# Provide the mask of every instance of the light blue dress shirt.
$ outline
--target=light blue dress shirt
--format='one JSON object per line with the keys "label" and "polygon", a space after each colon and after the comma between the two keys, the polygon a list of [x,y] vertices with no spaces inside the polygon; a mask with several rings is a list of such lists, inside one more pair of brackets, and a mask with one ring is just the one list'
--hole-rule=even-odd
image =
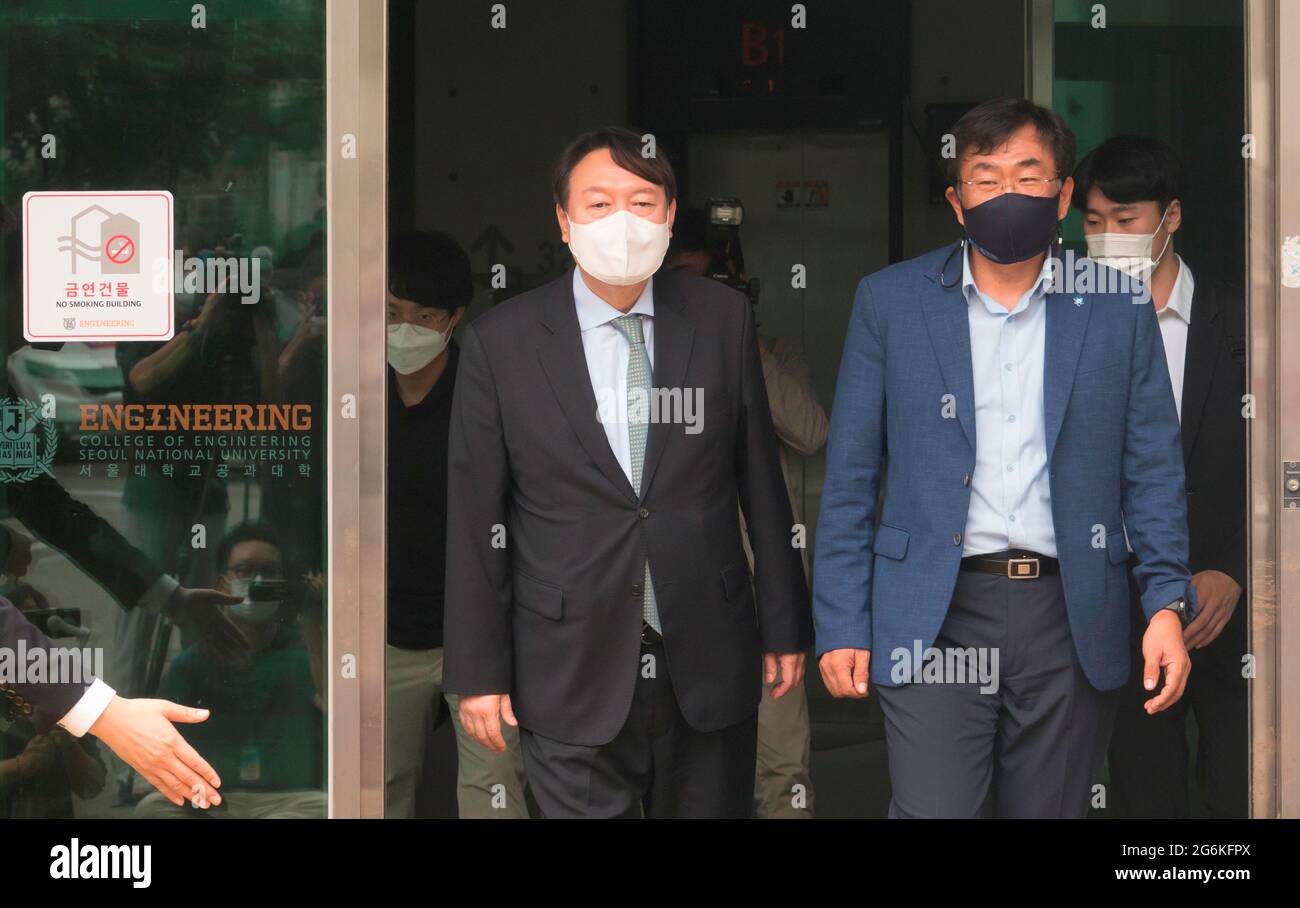
{"label": "light blue dress shirt", "polygon": [[976,461],[963,545],[963,556],[1021,548],[1057,557],[1047,464],[1044,395],[1046,299],[1051,257],[1046,258],[1038,280],[1010,311],[977,288],[970,267],[968,244],[963,257],[962,290],[968,304],[976,431]]}
{"label": "light blue dress shirt", "polygon": [[622,312],[600,298],[583,281],[580,270],[575,267],[573,273],[573,288],[576,312],[591,383],[598,407],[598,414],[611,448],[624,472],[635,486],[636,480],[631,476],[632,461],[626,410],[627,374],[630,346],[626,338],[613,324],[614,319],[627,314],[639,313],[645,316],[642,321],[642,334],[652,367],[654,363],[653,299],[651,278],[635,303],[627,313]]}

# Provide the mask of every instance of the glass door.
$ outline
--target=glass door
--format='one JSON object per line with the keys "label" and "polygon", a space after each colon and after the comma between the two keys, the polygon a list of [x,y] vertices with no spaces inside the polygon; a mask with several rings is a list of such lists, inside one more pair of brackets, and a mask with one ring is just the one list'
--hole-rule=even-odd
{"label": "glass door", "polygon": [[[323,817],[326,812],[326,702],[324,632],[326,425],[325,411],[325,11],[312,0],[194,4],[149,0],[115,2],[8,0],[0,11],[0,291],[4,309],[4,444],[0,448],[1,592],[60,644],[88,653],[100,677],[123,696],[162,698],[211,710],[209,720],[180,730],[221,775],[224,803],[205,815],[235,817]],[[202,812],[170,803],[90,736],[38,735],[21,717],[0,713],[0,817],[192,817]]]}

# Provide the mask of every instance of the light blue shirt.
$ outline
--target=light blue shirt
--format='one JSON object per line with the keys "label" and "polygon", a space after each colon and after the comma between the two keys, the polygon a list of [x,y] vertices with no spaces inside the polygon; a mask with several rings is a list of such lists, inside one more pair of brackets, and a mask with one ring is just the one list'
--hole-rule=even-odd
{"label": "light blue shirt", "polygon": [[611,448],[624,472],[633,483],[631,449],[626,416],[626,384],[630,345],[626,338],[613,324],[613,320],[626,314],[642,313],[642,334],[652,367],[654,362],[653,329],[654,309],[651,278],[635,303],[627,313],[622,312],[600,298],[583,281],[580,270],[574,267],[573,288],[577,317],[592,387],[596,398],[598,414]]}
{"label": "light blue shirt", "polygon": [[962,290],[967,302],[972,360],[976,433],[976,463],[963,543],[963,556],[1021,548],[1057,557],[1047,464],[1044,395],[1046,296],[1051,257],[1047,258],[1038,280],[1010,311],[977,288],[970,268],[968,244],[963,260]]}

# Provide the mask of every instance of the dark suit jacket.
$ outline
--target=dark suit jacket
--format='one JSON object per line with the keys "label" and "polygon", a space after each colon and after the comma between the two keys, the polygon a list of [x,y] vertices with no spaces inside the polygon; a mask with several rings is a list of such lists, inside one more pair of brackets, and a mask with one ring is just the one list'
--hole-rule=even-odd
{"label": "dark suit jacket", "polygon": [[1233,578],[1241,587],[1246,588],[1246,423],[1242,414],[1245,389],[1245,323],[1242,297],[1224,286],[1206,281],[1195,286],[1188,336],[1181,407],[1182,439],[1185,458],[1191,573],[1217,569]]}
{"label": "dark suit jacket", "polygon": [[[600,745],[614,739],[628,715],[638,671],[644,558],[649,560],[676,698],[689,725],[703,731],[720,729],[753,715],[761,694],[761,651],[798,652],[811,645],[811,615],[799,551],[792,547],[792,520],[756,346],[752,310],[742,295],[714,281],[661,271],[654,276],[654,387],[702,393],[702,431],[691,435],[682,424],[651,423],[639,499],[617,461],[600,423],[577,320],[570,273],[501,304],[469,325],[464,333],[449,442],[448,526],[444,690],[459,694],[508,693],[522,727],[569,744]],[[753,587],[735,508],[740,499],[757,560]],[[504,547],[494,545],[495,527],[505,527]]]}
{"label": "dark suit jacket", "polygon": [[80,683],[52,683],[47,679],[41,679],[41,683],[17,682],[17,676],[20,642],[24,645],[23,653],[53,647],[53,643],[24,617],[21,612],[6,599],[0,596],[0,648],[7,650],[7,659],[12,661],[15,677],[10,678],[7,673],[0,675],[0,698],[12,712],[30,719],[34,724],[38,734],[45,734],[78,702],[88,686]]}

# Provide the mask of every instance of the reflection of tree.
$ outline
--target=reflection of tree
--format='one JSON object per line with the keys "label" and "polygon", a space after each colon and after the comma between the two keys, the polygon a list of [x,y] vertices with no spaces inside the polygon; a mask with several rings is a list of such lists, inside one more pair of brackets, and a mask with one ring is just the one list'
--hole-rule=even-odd
{"label": "reflection of tree", "polygon": [[[324,5],[314,0],[210,4],[206,29],[191,28],[189,6],[168,0],[119,0],[113,4],[40,0],[5,0],[0,18],[0,194],[11,201],[29,189],[166,187],[174,191],[193,179],[215,193],[225,190],[210,179],[237,180],[265,207],[266,175],[270,150],[302,151],[319,160],[323,137]],[[240,212],[257,223],[241,223],[238,229],[265,236],[268,220],[264,210]],[[42,158],[42,135],[53,134],[59,142],[55,159]]]}

